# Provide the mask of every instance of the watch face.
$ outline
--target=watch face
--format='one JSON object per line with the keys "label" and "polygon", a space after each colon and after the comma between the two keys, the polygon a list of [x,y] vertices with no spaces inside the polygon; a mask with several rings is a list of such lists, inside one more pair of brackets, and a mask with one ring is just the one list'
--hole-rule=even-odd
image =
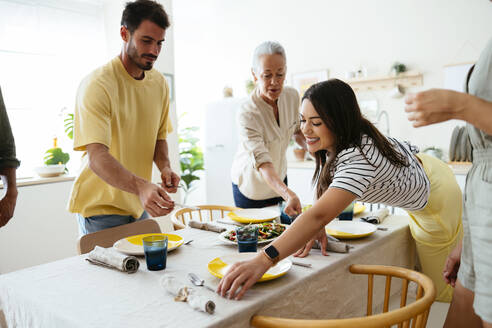
{"label": "watch face", "polygon": [[272,259],[274,259],[278,257],[279,255],[279,253],[276,248],[272,245],[268,246],[270,247],[265,248],[265,253]]}

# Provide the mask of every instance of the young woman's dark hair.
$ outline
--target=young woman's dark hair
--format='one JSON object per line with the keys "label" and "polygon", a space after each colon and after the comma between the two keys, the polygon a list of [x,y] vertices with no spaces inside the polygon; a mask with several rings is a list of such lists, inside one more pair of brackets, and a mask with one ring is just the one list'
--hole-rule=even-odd
{"label": "young woman's dark hair", "polygon": [[146,20],[150,20],[161,28],[166,29],[170,26],[170,22],[167,14],[161,4],[155,1],[149,0],[138,0],[136,1],[127,3],[123,12],[121,21],[121,25],[124,26],[132,33],[138,28],[142,21]]}
{"label": "young woman's dark hair", "polygon": [[[332,182],[332,172],[335,159],[339,152],[347,148],[356,147],[361,150],[361,154],[365,157],[361,147],[362,136],[366,135],[373,140],[374,144],[383,156],[396,166],[409,166],[404,156],[397,152],[385,136],[368,120],[362,116],[356,97],[351,87],[342,81],[337,79],[331,79],[312,85],[304,94],[302,100],[306,99],[310,101],[316,110],[323,122],[333,134],[335,139],[335,154],[327,154],[327,150],[320,150],[315,153],[316,163],[316,167],[312,182],[316,185],[316,192],[317,198],[320,198]],[[327,163],[327,155],[329,155],[329,160]]]}

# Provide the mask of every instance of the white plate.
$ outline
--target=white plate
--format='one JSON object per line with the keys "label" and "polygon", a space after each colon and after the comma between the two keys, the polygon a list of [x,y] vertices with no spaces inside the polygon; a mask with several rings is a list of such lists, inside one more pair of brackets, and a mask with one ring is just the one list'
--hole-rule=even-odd
{"label": "white plate", "polygon": [[275,209],[263,208],[249,208],[247,209],[241,209],[232,211],[227,214],[229,218],[235,221],[242,223],[257,223],[269,221],[273,220],[281,215],[278,209],[274,210]]}
{"label": "white plate", "polygon": [[[237,229],[230,229],[228,230],[223,232],[218,235],[219,240],[232,245],[237,245],[237,241],[232,241],[225,237],[230,231],[234,231]],[[258,241],[258,244],[266,244],[271,242],[277,238],[277,237],[273,238],[264,240]],[[283,224],[282,224],[280,224],[287,228],[290,226]]]}
{"label": "white plate", "polygon": [[174,234],[162,233],[150,233],[148,234],[142,234],[128,237],[121,239],[114,243],[113,247],[120,252],[130,255],[134,255],[143,256],[144,252],[142,242],[142,238],[147,236],[154,235],[164,235],[168,237],[168,252],[173,250],[177,248],[183,244],[183,237]]}
{"label": "white plate", "polygon": [[361,238],[370,235],[376,231],[377,227],[372,224],[360,221],[348,221],[332,220],[325,228],[326,232],[336,238],[341,239],[352,239]]}

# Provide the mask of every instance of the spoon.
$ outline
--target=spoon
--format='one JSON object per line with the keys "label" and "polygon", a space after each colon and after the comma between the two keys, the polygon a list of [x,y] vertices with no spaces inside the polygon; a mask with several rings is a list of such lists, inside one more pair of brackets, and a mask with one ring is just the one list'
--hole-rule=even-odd
{"label": "spoon", "polygon": [[196,274],[192,273],[189,273],[188,276],[191,282],[196,286],[204,287],[215,293],[215,290],[211,287],[207,285],[205,285],[204,280],[199,278]]}

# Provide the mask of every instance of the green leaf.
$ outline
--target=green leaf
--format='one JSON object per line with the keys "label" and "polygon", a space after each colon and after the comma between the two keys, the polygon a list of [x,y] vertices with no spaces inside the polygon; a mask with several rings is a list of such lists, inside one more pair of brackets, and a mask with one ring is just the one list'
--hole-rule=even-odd
{"label": "green leaf", "polygon": [[45,153],[44,159],[44,163],[47,165],[53,165],[61,163],[61,164],[65,164],[69,161],[70,157],[68,153],[64,153],[61,148],[50,148],[52,149],[48,149]]}

